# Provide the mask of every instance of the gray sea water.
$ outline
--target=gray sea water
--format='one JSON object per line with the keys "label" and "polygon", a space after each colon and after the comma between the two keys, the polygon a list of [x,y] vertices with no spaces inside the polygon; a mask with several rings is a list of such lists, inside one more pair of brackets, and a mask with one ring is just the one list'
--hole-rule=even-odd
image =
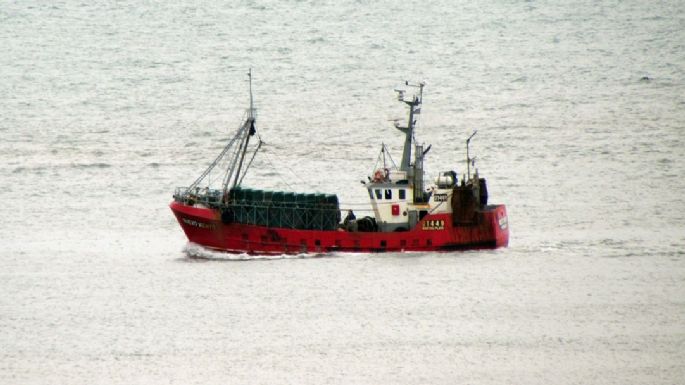
{"label": "gray sea water", "polygon": [[[173,0],[161,2],[1,1],[0,11],[0,383],[7,384],[239,384],[504,384],[684,384],[685,380],[685,7],[682,1],[428,1],[256,1],[202,2]],[[402,139],[389,120],[405,115],[392,90],[405,80],[427,82],[417,140],[433,146],[426,163],[428,173],[454,168],[463,171],[464,139],[478,129],[472,148],[481,174],[488,179],[491,201],[508,204],[511,247],[494,251],[405,254],[342,254],[239,261],[189,245],[167,206],[175,186],[189,185],[218,152],[238,125],[248,102],[246,71],[252,66],[259,132],[266,144],[244,183],[254,187],[335,193],[347,204],[365,203],[366,193],[358,181],[370,173],[383,141],[400,157]]]}

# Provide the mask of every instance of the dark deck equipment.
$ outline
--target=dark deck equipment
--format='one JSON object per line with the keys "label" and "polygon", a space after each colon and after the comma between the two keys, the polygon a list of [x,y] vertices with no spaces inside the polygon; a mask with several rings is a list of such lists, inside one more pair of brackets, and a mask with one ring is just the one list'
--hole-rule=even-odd
{"label": "dark deck equipment", "polygon": [[309,230],[336,230],[341,218],[339,207],[339,202],[336,195],[283,192],[276,192],[236,187],[230,190],[228,203],[222,207],[222,222],[227,223],[237,223],[282,228]]}

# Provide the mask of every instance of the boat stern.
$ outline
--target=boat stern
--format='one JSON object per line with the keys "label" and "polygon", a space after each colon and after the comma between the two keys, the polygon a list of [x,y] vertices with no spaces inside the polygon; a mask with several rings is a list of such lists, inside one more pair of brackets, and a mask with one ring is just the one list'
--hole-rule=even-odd
{"label": "boat stern", "polygon": [[507,247],[509,240],[509,232],[508,217],[506,209],[506,206],[502,204],[503,205],[497,205],[494,207],[492,219],[494,223],[491,225],[494,230],[495,240],[495,247]]}

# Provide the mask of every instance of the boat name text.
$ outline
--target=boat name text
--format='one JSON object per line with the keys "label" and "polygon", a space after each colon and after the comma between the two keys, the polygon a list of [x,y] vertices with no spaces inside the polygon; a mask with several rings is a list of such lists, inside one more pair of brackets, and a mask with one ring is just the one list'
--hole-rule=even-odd
{"label": "boat name text", "polygon": [[190,226],[196,227],[204,229],[215,229],[215,225],[210,223],[202,222],[185,218],[182,219],[182,222]]}

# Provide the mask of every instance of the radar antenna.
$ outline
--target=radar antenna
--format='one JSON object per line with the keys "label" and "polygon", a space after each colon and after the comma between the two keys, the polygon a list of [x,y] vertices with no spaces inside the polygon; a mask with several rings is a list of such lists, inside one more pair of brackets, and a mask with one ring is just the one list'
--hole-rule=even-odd
{"label": "radar antenna", "polygon": [[405,133],[405,140],[400,170],[405,171],[409,171],[410,167],[412,141],[414,134],[414,130],[416,122],[414,115],[420,114],[421,108],[423,87],[425,86],[425,82],[411,83],[405,80],[405,86],[419,89],[418,95],[413,95],[411,99],[406,99],[405,94],[406,90],[400,89],[394,89],[398,94],[398,101],[405,103],[409,106],[409,115],[407,125],[406,127],[401,126],[397,120],[394,125],[397,129]]}

